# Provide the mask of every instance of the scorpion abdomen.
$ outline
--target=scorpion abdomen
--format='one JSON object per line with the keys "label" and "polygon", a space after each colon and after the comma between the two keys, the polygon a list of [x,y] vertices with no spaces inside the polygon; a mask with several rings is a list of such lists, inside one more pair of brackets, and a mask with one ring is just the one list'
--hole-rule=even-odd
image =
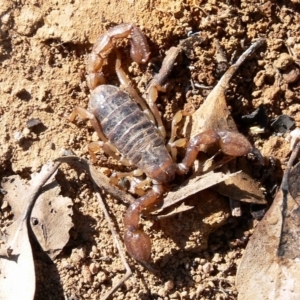
{"label": "scorpion abdomen", "polygon": [[[161,182],[169,181],[175,174],[175,165],[166,148],[164,143],[164,139],[160,136],[157,129],[152,122],[148,119],[135,102],[131,99],[129,95],[117,87],[109,85],[99,85],[93,92],[89,104],[89,109],[98,119],[102,127],[103,132],[110,141],[114,144],[117,150],[151,178]],[[168,178],[163,178],[168,175]]]}

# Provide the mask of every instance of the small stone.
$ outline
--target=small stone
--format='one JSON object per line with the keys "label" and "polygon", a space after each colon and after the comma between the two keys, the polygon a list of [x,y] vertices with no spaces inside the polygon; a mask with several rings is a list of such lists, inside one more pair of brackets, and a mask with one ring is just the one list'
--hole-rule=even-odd
{"label": "small stone", "polygon": [[166,294],[166,290],[164,288],[160,288],[158,291],[158,295],[162,297],[164,297]]}
{"label": "small stone", "polygon": [[92,275],[88,266],[84,265],[82,267],[82,271],[81,273],[83,277],[84,281],[84,283],[91,283],[92,281]]}
{"label": "small stone", "polygon": [[22,132],[23,136],[26,138],[30,137],[30,133],[31,133],[29,129],[28,128],[24,128]]}
{"label": "small stone", "polygon": [[34,6],[24,5],[21,10],[21,12],[19,16],[15,18],[16,30],[19,34],[28,36],[32,34],[38,27],[43,17],[39,8]]}
{"label": "small stone", "polygon": [[165,284],[164,286],[165,290],[169,291],[173,289],[174,287],[174,282],[172,280],[168,280]]}
{"label": "small stone", "polygon": [[99,268],[98,264],[94,263],[91,263],[89,267],[89,269],[92,275],[96,274],[99,270]]}
{"label": "small stone", "polygon": [[207,263],[203,265],[203,271],[205,274],[209,274],[211,272],[212,268],[211,264],[207,262]]}
{"label": "small stone", "polygon": [[222,260],[222,258],[220,254],[219,253],[215,253],[212,259],[212,261],[218,263],[216,262],[221,262]]}
{"label": "small stone", "polygon": [[41,121],[39,118],[32,118],[28,120],[27,119],[26,125],[28,129],[32,129],[32,128],[37,126],[43,123]]}
{"label": "small stone", "polygon": [[92,137],[92,141],[95,142],[99,141],[99,138],[96,131],[94,133],[93,131]]}
{"label": "small stone", "polygon": [[289,116],[287,115],[282,115],[277,118],[271,123],[271,127],[276,131],[282,133],[284,133],[291,129],[295,124],[294,120]]}
{"label": "small stone", "polygon": [[92,252],[96,254],[100,251],[98,249],[94,244],[92,247]]}
{"label": "small stone", "polygon": [[78,265],[80,262],[82,258],[81,257],[77,252],[72,252],[71,257],[70,257],[74,265]]}
{"label": "small stone", "polygon": [[288,83],[293,83],[297,81],[300,77],[300,72],[298,68],[291,66],[291,67],[286,69],[283,73],[283,79]]}
{"label": "small stone", "polygon": [[3,15],[1,19],[1,20],[3,24],[8,24],[10,20],[11,16],[11,15],[12,14],[8,13],[4,15]]}
{"label": "small stone", "polygon": [[24,135],[20,132],[14,132],[13,136],[14,134],[14,137],[15,141],[16,139],[16,142],[20,142],[24,137]]}
{"label": "small stone", "polygon": [[286,53],[282,53],[278,56],[280,57],[275,61],[273,65],[276,69],[283,70],[284,70],[294,62],[294,61],[293,57]]}
{"label": "small stone", "polygon": [[180,292],[182,293],[180,294],[182,298],[188,297],[186,296],[188,295],[187,291],[182,291],[184,292]]}
{"label": "small stone", "polygon": [[100,272],[96,275],[96,279],[99,283],[103,283],[107,278],[106,272],[105,274],[102,270],[101,272]]}
{"label": "small stone", "polygon": [[3,202],[1,206],[2,211],[3,210],[7,208],[8,208],[8,202],[7,201],[3,201]]}
{"label": "small stone", "polygon": [[293,52],[295,56],[296,54],[297,58],[300,58],[300,43],[296,43],[293,48]]}

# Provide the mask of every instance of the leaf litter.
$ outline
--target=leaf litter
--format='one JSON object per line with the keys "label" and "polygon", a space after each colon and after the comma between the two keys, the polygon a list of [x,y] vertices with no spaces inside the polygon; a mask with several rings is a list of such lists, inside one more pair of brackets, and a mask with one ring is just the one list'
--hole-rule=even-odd
{"label": "leaf litter", "polygon": [[29,184],[25,184],[18,176],[12,176],[8,178],[4,178],[2,182],[2,187],[6,192],[4,199],[10,204],[14,215],[14,222],[5,230],[5,243],[3,247],[10,252],[9,256],[0,258],[0,280],[1,300],[18,299],[33,299],[35,292],[35,273],[32,250],[29,237],[29,219],[42,187],[57,169],[60,163],[51,162],[43,167],[41,172],[32,177]]}

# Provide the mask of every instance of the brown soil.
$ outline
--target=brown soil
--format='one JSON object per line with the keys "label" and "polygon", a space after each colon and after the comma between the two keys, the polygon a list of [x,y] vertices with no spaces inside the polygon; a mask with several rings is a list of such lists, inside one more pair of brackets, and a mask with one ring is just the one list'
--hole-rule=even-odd
{"label": "brown soil", "polygon": [[[2,0],[0,11],[0,59],[1,63],[0,86],[0,177],[16,174],[28,179],[32,173],[38,171],[45,162],[58,156],[61,148],[73,150],[78,156],[89,158],[86,145],[95,138],[92,128],[87,122],[71,124],[64,117],[64,113],[70,113],[76,105],[87,107],[89,92],[85,78],[85,57],[98,37],[111,27],[124,22],[134,23],[144,30],[150,45],[151,53],[150,64],[140,67],[130,61],[127,41],[119,43],[123,50],[123,67],[137,88],[142,93],[149,79],[157,72],[165,53],[171,46],[175,46],[191,32],[200,32],[205,41],[194,48],[192,57],[181,55],[170,78],[170,89],[158,99],[168,131],[174,113],[188,103],[200,106],[209,91],[205,89],[193,91],[189,80],[208,86],[214,86],[222,74],[222,64],[228,67],[256,37],[266,37],[267,44],[243,65],[234,79],[228,92],[228,104],[240,129],[262,153],[266,158],[273,157],[272,163],[268,163],[253,175],[265,186],[267,198],[272,199],[273,186],[280,183],[282,170],[289,154],[289,146],[286,133],[280,134],[270,127],[270,121],[283,114],[293,118],[297,127],[300,123],[299,85],[300,31],[300,0],[266,1],[214,1],[124,0],[18,1]],[[229,207],[227,199],[215,206],[213,193],[208,192],[207,197],[192,199],[195,209],[160,222],[144,221],[145,229],[151,236],[153,243],[153,261],[161,272],[159,276],[153,275],[128,257],[134,275],[114,294],[113,299],[236,299],[235,278],[236,268],[250,234],[253,223],[248,204],[243,207],[245,213],[242,218],[229,217]],[[119,258],[103,214],[98,207],[89,178],[78,174],[66,166],[56,176],[62,185],[63,193],[74,200],[74,228],[71,233],[71,240],[65,250],[52,264],[42,257],[36,257],[37,288],[36,299],[98,299],[124,274],[124,268]],[[266,107],[269,123],[264,132],[255,134],[239,121],[243,115],[249,114],[262,104]],[[106,200],[116,228],[122,240],[123,227],[122,220],[126,206],[106,195]],[[114,70],[114,56],[110,55],[104,72],[109,82],[118,85]],[[99,165],[112,169],[120,168],[115,161],[99,155]],[[216,58],[215,38],[224,51],[227,62],[219,63]],[[27,120],[38,118],[42,123],[31,129],[27,129]],[[5,224],[12,218],[6,207],[1,217],[1,224]]]}

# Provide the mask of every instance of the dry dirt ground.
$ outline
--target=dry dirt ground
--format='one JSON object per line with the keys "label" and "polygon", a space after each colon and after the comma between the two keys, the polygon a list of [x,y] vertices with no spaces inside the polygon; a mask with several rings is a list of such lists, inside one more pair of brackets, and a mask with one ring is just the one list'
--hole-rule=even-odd
{"label": "dry dirt ground", "polygon": [[[88,1],[74,0],[50,1],[32,0],[22,1],[2,0],[0,10],[0,59],[1,63],[0,84],[0,177],[18,174],[25,179],[38,170],[45,162],[58,156],[60,149],[71,149],[79,156],[89,158],[86,145],[96,138],[92,128],[88,122],[69,123],[64,117],[64,113],[70,113],[76,105],[87,107],[89,92],[85,78],[85,57],[98,37],[111,27],[122,22],[130,22],[140,26],[147,36],[151,52],[150,62],[144,67],[131,62],[126,39],[118,44],[122,47],[123,67],[137,89],[142,93],[147,83],[158,70],[165,53],[171,46],[175,46],[190,33],[200,32],[204,42],[194,48],[192,58],[182,54],[170,78],[170,87],[167,93],[161,94],[158,102],[168,131],[174,113],[187,102],[199,107],[210,90],[192,87],[191,81],[206,86],[214,86],[224,71],[256,37],[266,37],[267,44],[258,50],[253,57],[242,66],[228,91],[228,105],[240,129],[266,158],[266,165],[253,173],[253,177],[262,182],[268,202],[273,198],[274,188],[279,183],[289,152],[286,133],[280,133],[269,124],[283,113],[293,118],[296,127],[300,125],[299,80],[300,36],[300,0],[265,1],[245,0],[170,1],[166,0],[94,0]],[[234,283],[237,265],[242,255],[254,224],[248,204],[242,206],[244,213],[241,218],[230,217],[228,200],[216,205],[212,195],[208,191],[205,197],[193,198],[195,209],[161,222],[144,221],[145,229],[153,240],[153,261],[160,270],[160,276],[155,276],[128,257],[129,263],[133,270],[133,276],[114,294],[113,299],[236,299],[237,293]],[[39,256],[35,257],[37,281],[36,299],[98,299],[124,274],[124,268],[119,258],[102,212],[99,208],[88,177],[78,174],[67,166],[58,171],[57,179],[62,185],[62,193],[72,198],[74,203],[73,227],[69,244],[53,264]],[[249,126],[241,122],[241,117],[251,113],[263,104],[269,120],[262,133],[250,132]],[[122,218],[127,206],[106,195],[107,204],[121,239],[123,230]],[[114,56],[110,55],[103,70],[109,82],[118,85],[114,70]],[[99,153],[99,162],[95,165],[104,170],[120,168],[117,163]],[[7,207],[1,210],[1,228],[10,222],[12,216]],[[216,44],[213,40],[218,40],[227,60],[220,63],[216,57]],[[42,123],[29,129],[27,121],[33,118],[39,119]]]}

